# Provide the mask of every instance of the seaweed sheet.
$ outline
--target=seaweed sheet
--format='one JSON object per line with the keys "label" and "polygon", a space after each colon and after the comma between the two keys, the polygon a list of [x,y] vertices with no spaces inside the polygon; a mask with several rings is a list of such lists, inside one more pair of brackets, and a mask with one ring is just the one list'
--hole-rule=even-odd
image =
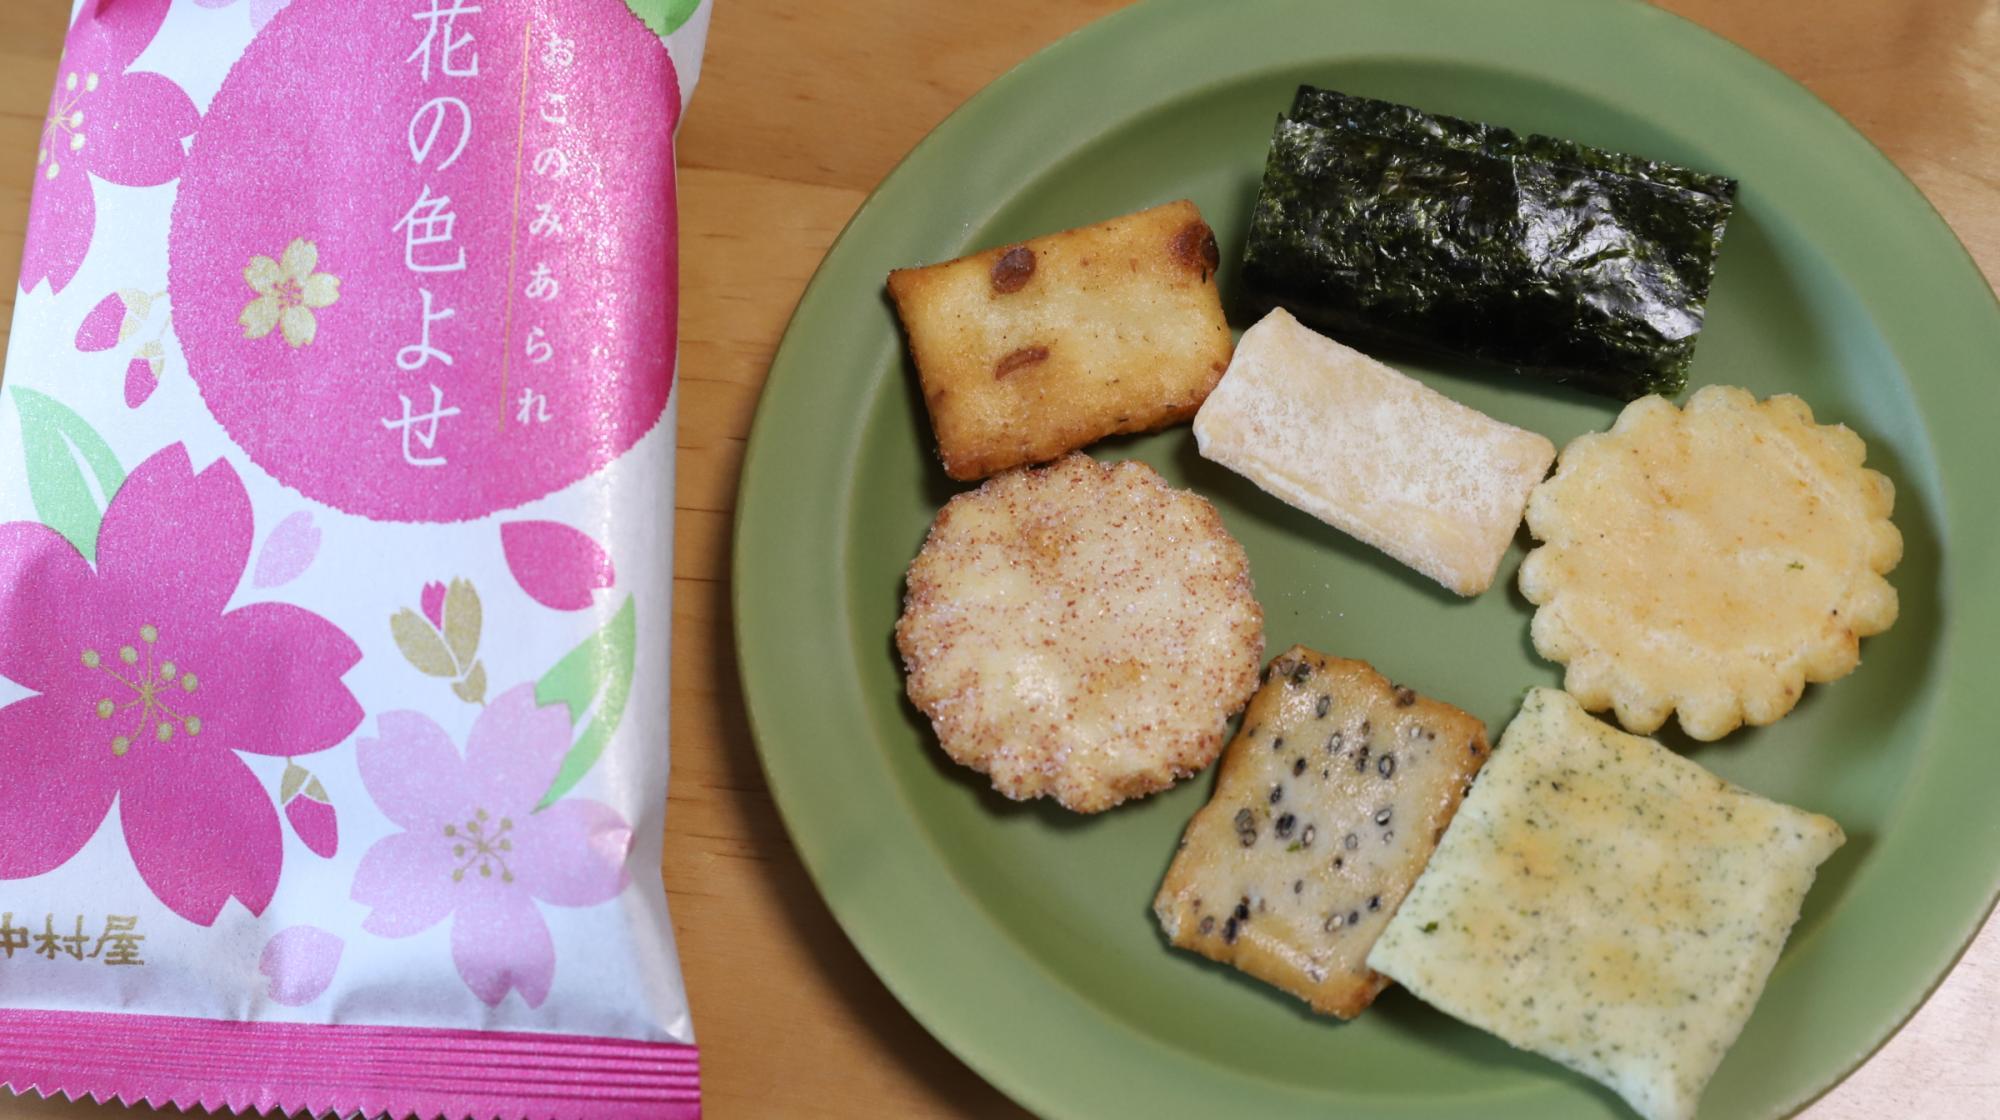
{"label": "seaweed sheet", "polygon": [[1319,328],[1358,343],[1378,342],[1464,355],[1622,399],[1683,388],[1735,183],[1728,179],[1575,143],[1307,87],[1301,90],[1291,118],[1278,121],[1246,248],[1243,286],[1246,309],[1256,315],[1280,305]]}

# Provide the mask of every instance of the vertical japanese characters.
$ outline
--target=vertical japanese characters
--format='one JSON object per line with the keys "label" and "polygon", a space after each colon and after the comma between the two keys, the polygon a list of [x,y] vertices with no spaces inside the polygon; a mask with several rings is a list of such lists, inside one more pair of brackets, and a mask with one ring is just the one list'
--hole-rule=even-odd
{"label": "vertical japanese characters", "polygon": [[450,301],[463,290],[468,266],[467,250],[455,237],[457,218],[451,193],[458,178],[472,173],[471,166],[452,174],[474,135],[474,115],[463,88],[481,78],[476,38],[479,5],[459,0],[428,0],[428,6],[410,13],[419,28],[418,41],[404,63],[419,70],[422,90],[432,93],[410,115],[405,138],[411,167],[416,171],[415,199],[392,229],[403,239],[403,263],[411,283],[409,306],[415,313],[415,340],[397,348],[394,361],[404,373],[425,374],[429,397],[427,407],[399,391],[400,416],[381,419],[384,429],[400,433],[402,463],[413,468],[445,467],[449,458],[439,444],[442,422],[462,414],[460,406],[447,404],[442,380],[449,382],[456,311]]}
{"label": "vertical japanese characters", "polygon": [[[410,165],[415,171],[414,200],[393,227],[403,240],[403,265],[410,279],[411,340],[396,349],[395,364],[404,373],[425,375],[428,400],[398,391],[399,414],[381,419],[384,429],[399,434],[403,464],[428,469],[448,465],[448,448],[440,443],[444,423],[463,414],[461,404],[448,402],[454,335],[475,325],[459,321],[454,301],[472,270],[466,246],[456,238],[455,177],[474,174],[470,168],[452,172],[475,135],[474,112],[462,86],[482,80],[477,34],[481,6],[461,0],[429,0],[410,17],[422,28],[405,64],[416,68],[427,97],[411,112],[405,136]],[[531,21],[524,27],[503,314],[499,426],[544,424],[554,419],[547,394],[534,382],[533,371],[558,357],[552,329],[554,306],[564,292],[557,250],[566,234],[563,188],[572,171],[569,93],[558,86],[576,61],[575,42],[555,29]],[[518,386],[510,383],[509,372],[518,360],[527,376]],[[522,326],[518,351],[514,339],[517,312]]]}
{"label": "vertical japanese characters", "polygon": [[[524,215],[528,215],[523,261],[526,273],[519,292],[524,301],[524,335],[521,355],[527,376],[558,356],[547,325],[543,321],[562,294],[562,280],[547,259],[549,250],[557,248],[566,235],[564,185],[572,170],[569,94],[556,87],[575,63],[575,43],[550,28],[538,35],[533,24],[528,31],[531,48],[524,62],[522,130],[524,151],[531,135],[537,146],[528,164]],[[512,399],[513,419],[523,426],[550,422],[549,398],[531,382],[524,383]],[[509,392],[503,371],[503,398]]]}

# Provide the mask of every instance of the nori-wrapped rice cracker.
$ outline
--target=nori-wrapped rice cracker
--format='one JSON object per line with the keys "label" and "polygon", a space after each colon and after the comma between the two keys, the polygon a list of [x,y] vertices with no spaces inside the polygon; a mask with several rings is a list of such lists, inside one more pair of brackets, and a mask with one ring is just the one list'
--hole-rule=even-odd
{"label": "nori-wrapped rice cracker", "polygon": [[1681,391],[1702,319],[1716,252],[1732,205],[1733,180],[1579,144],[1306,87],[1276,130],[1246,247],[1242,299],[1253,316],[1280,305],[1319,329],[1357,343],[1375,342],[1466,355],[1622,399]]}

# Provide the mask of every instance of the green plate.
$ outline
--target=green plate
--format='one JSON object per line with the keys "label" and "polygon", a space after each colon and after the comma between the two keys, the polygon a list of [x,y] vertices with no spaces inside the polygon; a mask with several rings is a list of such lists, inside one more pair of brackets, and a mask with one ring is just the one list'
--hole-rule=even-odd
{"label": "green plate", "polygon": [[[1226,262],[1237,253],[1272,123],[1302,80],[1677,161],[1742,180],[1690,381],[1801,393],[1822,419],[1854,426],[1898,489],[1902,616],[1849,679],[1813,689],[1785,721],[1704,746],[1668,736],[1701,763],[1758,792],[1836,817],[1851,839],[1823,871],[1758,1010],[1707,1092],[1705,1117],[1767,1117],[1795,1109],[1853,1068],[1906,1018],[1954,962],[2000,886],[2000,753],[1992,745],[1993,638],[2000,633],[2000,523],[1992,515],[2000,409],[2000,308],[1966,254],[1912,185],[1821,102],[1749,55],[1656,8],[1604,0],[1244,2],[1153,0],[1057,43],[991,85],[921,143],[855,216],[806,291],[771,370],[743,472],[733,565],[739,658],[751,720],[773,792],[820,891],[863,955],[918,1020],[997,1086],[1046,1116],[1605,1117],[1629,1115],[1611,1094],[1392,991],[1351,1025],[1311,1017],[1295,999],[1163,944],[1148,907],[1182,825],[1209,792],[1210,776],[1095,818],[1006,801],[945,759],[907,702],[891,640],[904,571],[936,510],[957,488],[943,476],[882,282],[887,271],[1190,196],[1217,229]],[[1249,553],[1273,652],[1296,642],[1359,659],[1502,728],[1524,686],[1560,682],[1527,642],[1529,607],[1511,587],[1519,544],[1492,591],[1464,602],[1199,458],[1185,428],[1094,446],[1099,458],[1138,457],[1211,498]],[[1458,400],[1562,442],[1611,422],[1616,404],[1520,381],[1485,379],[1443,364],[1403,367]]]}

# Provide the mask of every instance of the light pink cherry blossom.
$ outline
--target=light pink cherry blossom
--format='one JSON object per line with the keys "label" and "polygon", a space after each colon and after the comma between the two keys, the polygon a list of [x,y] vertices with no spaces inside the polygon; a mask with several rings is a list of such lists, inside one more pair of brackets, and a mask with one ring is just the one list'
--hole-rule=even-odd
{"label": "light pink cherry blossom", "polygon": [[453,963],[472,992],[491,1006],[516,989],[531,1008],[542,1005],[554,980],[556,949],[537,903],[581,908],[605,902],[624,890],[633,830],[613,808],[595,801],[568,797],[537,811],[570,745],[570,718],[564,704],[539,707],[532,684],[522,684],[496,697],[476,718],[462,757],[443,728],[424,714],[404,710],[380,715],[377,738],[361,738],[356,751],[362,780],[382,813],[404,830],[377,841],[362,857],[350,896],[372,909],[362,928],[385,938],[415,935],[450,917]]}

